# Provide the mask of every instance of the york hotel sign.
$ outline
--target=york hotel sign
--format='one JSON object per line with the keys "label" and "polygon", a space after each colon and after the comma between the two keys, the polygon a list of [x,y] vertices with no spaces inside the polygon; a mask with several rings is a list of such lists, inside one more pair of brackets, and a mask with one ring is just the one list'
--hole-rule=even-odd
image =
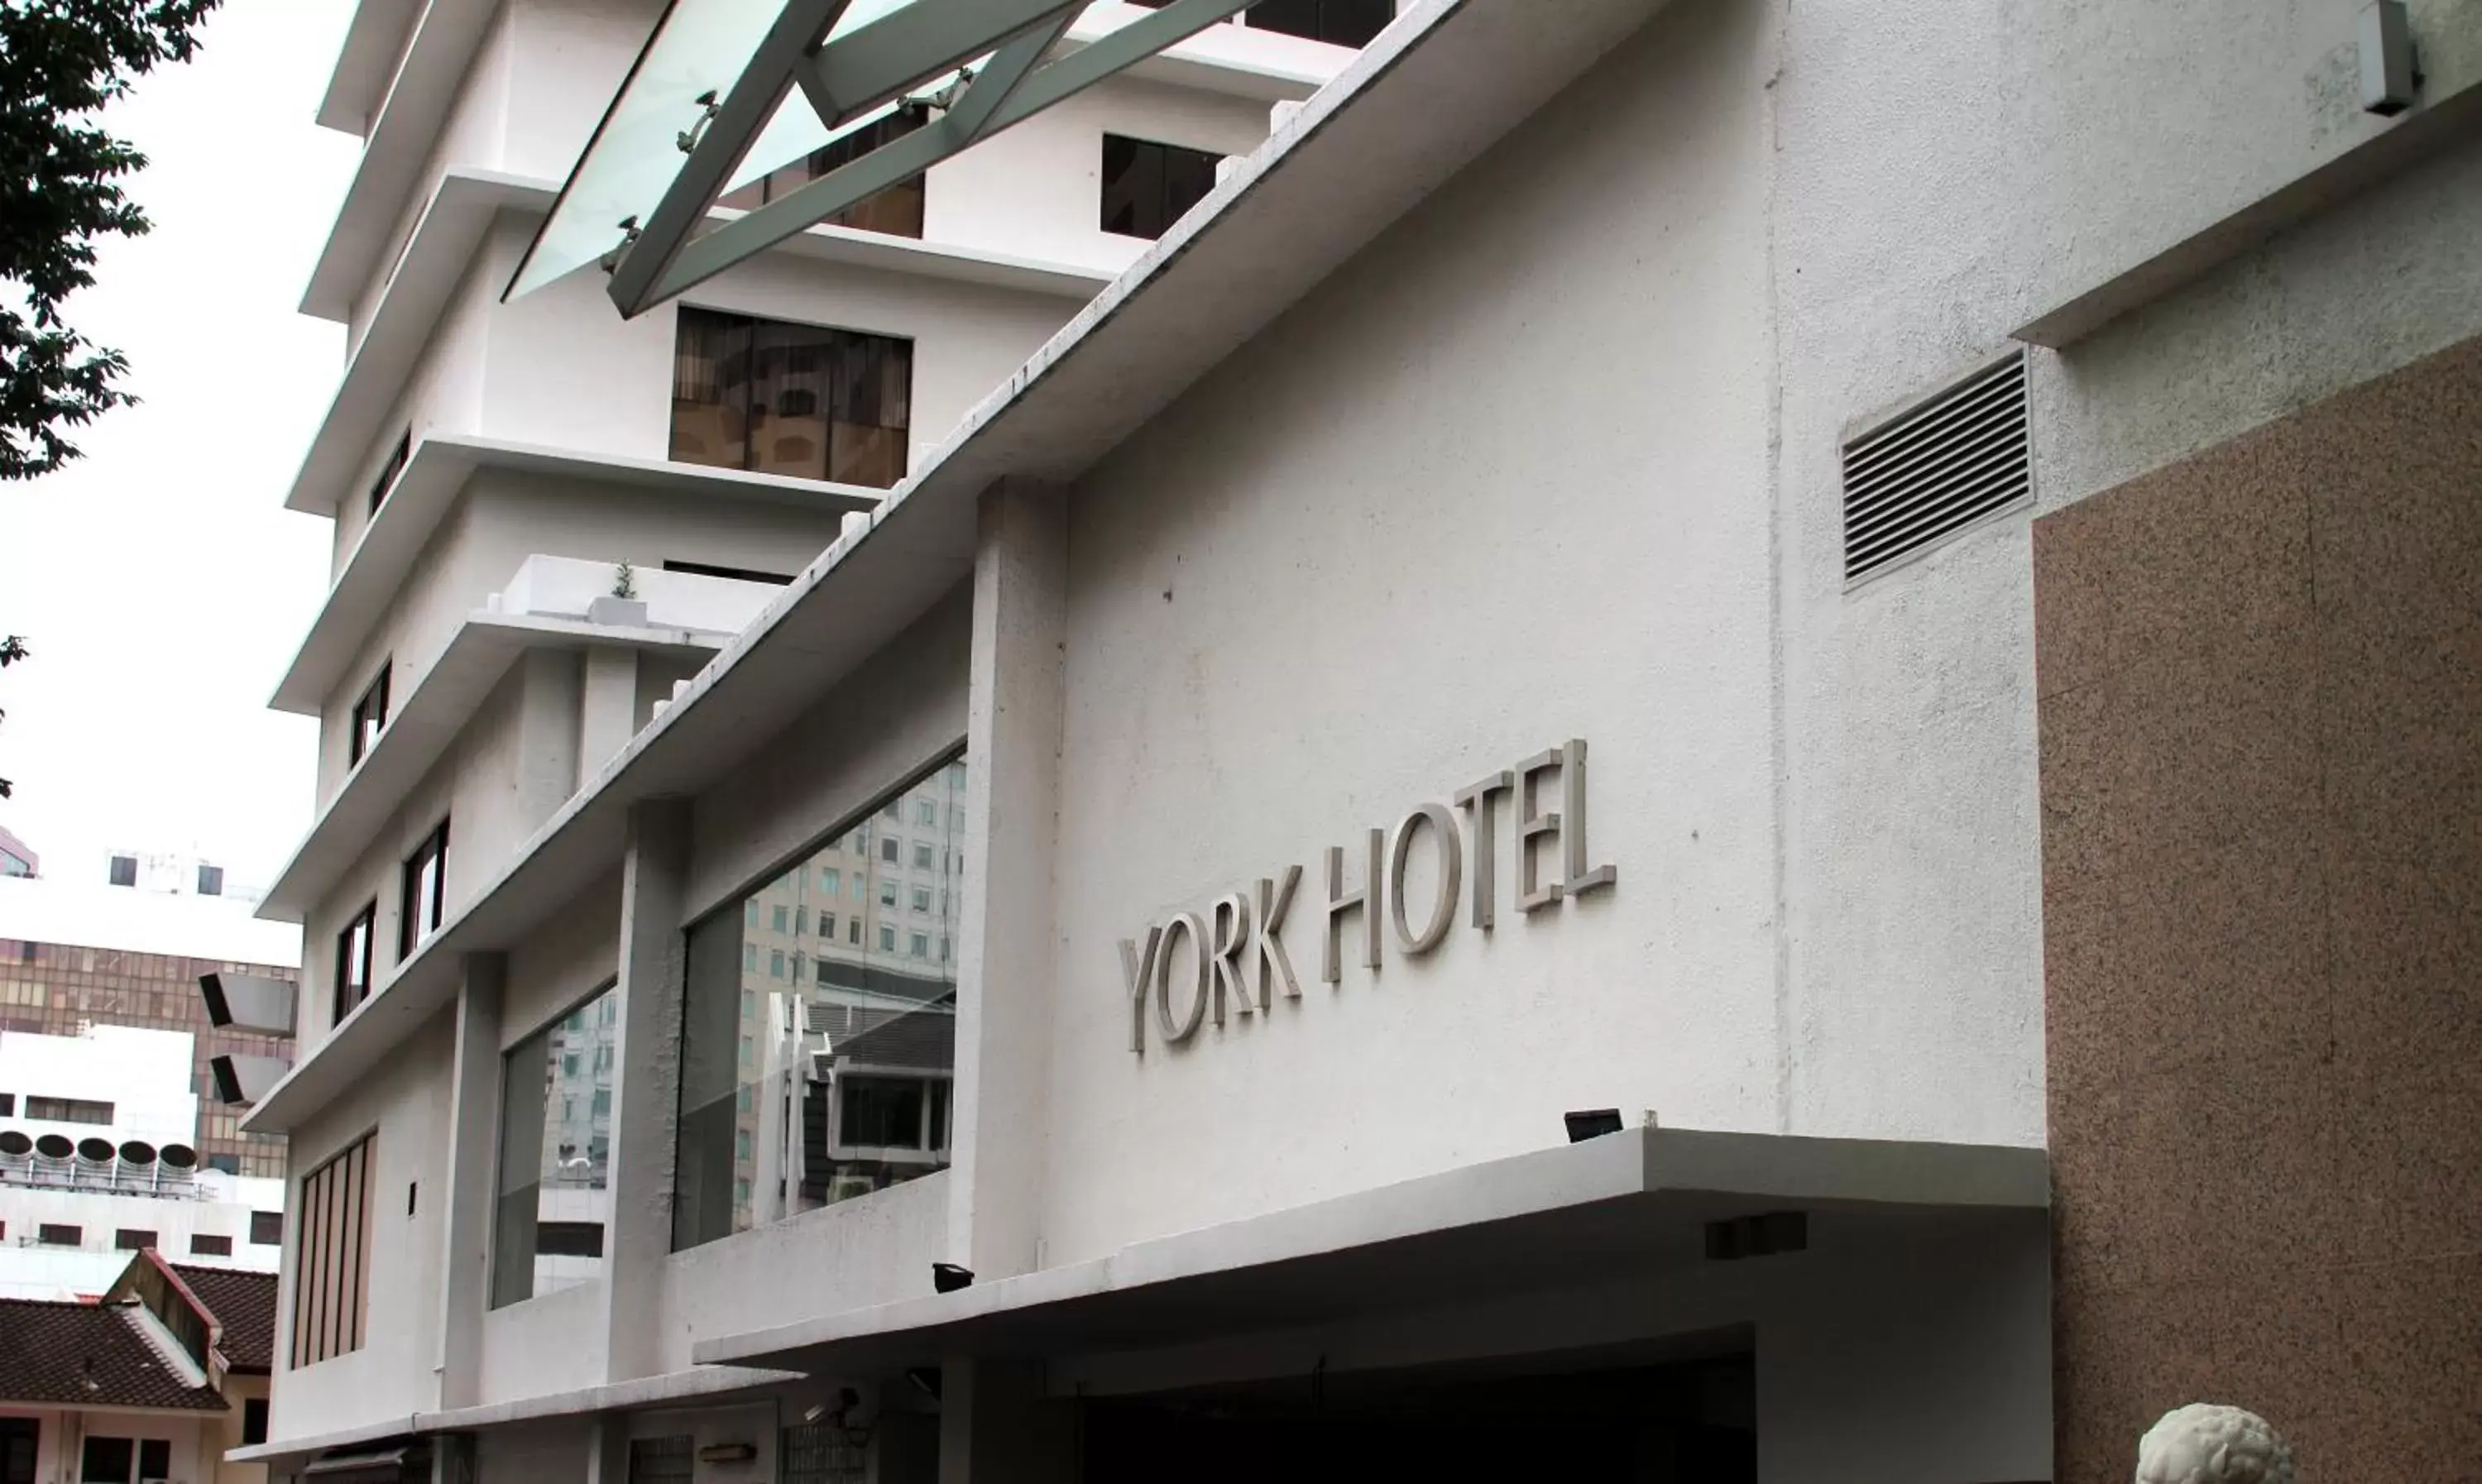
{"label": "york hotel sign", "polygon": [[[1346,846],[1330,846],[1323,852],[1326,892],[1321,978],[1340,984],[1348,918],[1357,919],[1360,961],[1375,974],[1382,967],[1383,920],[1402,956],[1418,957],[1439,948],[1453,927],[1461,896],[1468,897],[1467,921],[1475,930],[1492,931],[1498,903],[1499,825],[1504,811],[1514,833],[1515,909],[1528,915],[1616,883],[1616,866],[1591,863],[1587,826],[1588,753],[1584,740],[1572,739],[1457,791],[1453,806],[1426,802],[1404,816],[1391,831],[1368,828],[1358,844],[1360,887],[1346,886]],[[1267,1013],[1278,995],[1298,999],[1302,992],[1281,934],[1305,873],[1297,863],[1217,899],[1206,911],[1176,914],[1119,946],[1129,1009],[1130,1049],[1144,1055],[1150,1010],[1161,1042],[1175,1047],[1192,1040],[1205,1022]],[[1428,901],[1409,903],[1405,886],[1415,850],[1426,851],[1435,867]],[[1545,865],[1556,859],[1559,878],[1546,879]]]}

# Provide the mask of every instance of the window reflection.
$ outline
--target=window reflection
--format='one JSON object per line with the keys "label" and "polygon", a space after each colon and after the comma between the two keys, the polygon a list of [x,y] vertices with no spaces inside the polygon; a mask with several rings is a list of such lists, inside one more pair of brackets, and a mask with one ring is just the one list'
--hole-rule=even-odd
{"label": "window reflection", "polygon": [[506,1058],[490,1302],[497,1308],[594,1279],[602,1272],[608,1211],[608,1177],[617,1033],[617,996],[610,988],[514,1048]]}
{"label": "window reflection", "polygon": [[955,967],[948,950],[961,906],[965,763],[958,758],[871,806],[856,827],[826,842],[759,889],[696,924],[688,933],[673,1247],[683,1249],[917,1178],[947,1166],[955,1037]]}

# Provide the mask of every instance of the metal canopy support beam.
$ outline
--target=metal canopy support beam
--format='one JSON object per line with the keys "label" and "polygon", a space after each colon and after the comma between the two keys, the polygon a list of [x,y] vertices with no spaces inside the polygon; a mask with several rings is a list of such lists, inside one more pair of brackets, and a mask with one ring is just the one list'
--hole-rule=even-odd
{"label": "metal canopy support beam", "polygon": [[918,83],[951,70],[1032,30],[1059,21],[1061,29],[1083,8],[1085,0],[920,0],[829,44],[799,68],[804,93],[828,127],[836,128]]}
{"label": "metal canopy support beam", "polygon": [[[1256,0],[1178,0],[1062,58],[1036,66],[1067,20],[1083,9],[1080,3],[1047,8],[1032,28],[1020,27],[941,117],[741,217],[654,258],[653,224],[619,263],[610,295],[624,315],[635,315],[715,276],[844,209],[1062,101],[1124,68],[1248,8]],[[903,15],[935,9],[938,0],[917,0],[916,6],[825,47],[814,66],[800,68],[814,107],[824,92],[834,106],[845,107],[847,97],[883,101],[923,78],[917,74],[891,88],[863,81],[832,82],[848,76],[833,55]],[[1031,10],[1042,0],[957,0],[995,12],[1012,5]],[[961,55],[975,56],[992,43],[988,37]],[[669,208],[682,181],[664,199]]]}
{"label": "metal canopy support beam", "polygon": [[702,127],[684,135],[689,156],[616,263],[609,292],[626,315],[638,312],[630,305],[668,264],[720,193],[736,166],[790,90],[794,69],[841,16],[850,0],[788,0],[731,89],[712,109]]}

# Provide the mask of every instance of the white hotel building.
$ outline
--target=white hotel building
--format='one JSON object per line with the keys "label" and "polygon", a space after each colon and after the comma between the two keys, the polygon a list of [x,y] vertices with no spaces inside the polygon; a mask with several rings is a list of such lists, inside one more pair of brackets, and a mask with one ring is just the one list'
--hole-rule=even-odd
{"label": "white hotel building", "polygon": [[[1418,0],[1360,49],[1228,24],[636,319],[620,319],[593,267],[504,303],[501,290],[652,19],[646,4],[364,0],[321,117],[369,141],[305,306],[352,326],[347,375],[289,500],[336,521],[336,584],[277,702],[323,717],[319,820],[266,906],[306,927],[299,1062],[249,1122],[289,1137],[293,1179],[268,1464],[319,1479],[1069,1481],[1426,1477],[2103,1484],[2154,1415],[2201,1397],[2265,1412],[2322,1480],[2368,1468],[2442,1484],[2481,1450],[2473,888],[2482,878],[2482,25],[2452,0],[1960,5],[1951,0]],[[1268,4],[1260,20],[1359,26],[1352,4]]]}

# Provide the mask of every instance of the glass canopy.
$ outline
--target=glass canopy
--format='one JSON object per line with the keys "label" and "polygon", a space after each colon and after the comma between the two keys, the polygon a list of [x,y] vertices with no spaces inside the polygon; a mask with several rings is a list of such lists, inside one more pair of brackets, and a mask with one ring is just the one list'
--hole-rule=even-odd
{"label": "glass canopy", "polygon": [[[1056,47],[1086,0],[672,0],[529,248],[504,297],[516,298],[598,261],[614,273],[608,289],[624,315],[634,315],[871,194],[894,172],[912,173],[1248,7],[1255,0],[1164,0],[1150,9],[1106,5],[1111,21],[1081,32],[1074,49]],[[933,121],[726,225],[711,225],[705,215],[717,198],[870,125],[909,99],[937,101]]]}
{"label": "glass canopy", "polygon": [[[785,0],[672,0],[578,162],[507,292],[515,299],[588,264],[623,246],[626,221],[644,222],[678,172],[686,153],[679,142],[750,66],[760,44],[786,7]],[[805,102],[779,105],[730,182],[735,187],[829,142],[834,136]],[[832,23],[837,37],[922,0],[854,0]],[[841,133],[866,126],[864,119],[851,121]]]}

